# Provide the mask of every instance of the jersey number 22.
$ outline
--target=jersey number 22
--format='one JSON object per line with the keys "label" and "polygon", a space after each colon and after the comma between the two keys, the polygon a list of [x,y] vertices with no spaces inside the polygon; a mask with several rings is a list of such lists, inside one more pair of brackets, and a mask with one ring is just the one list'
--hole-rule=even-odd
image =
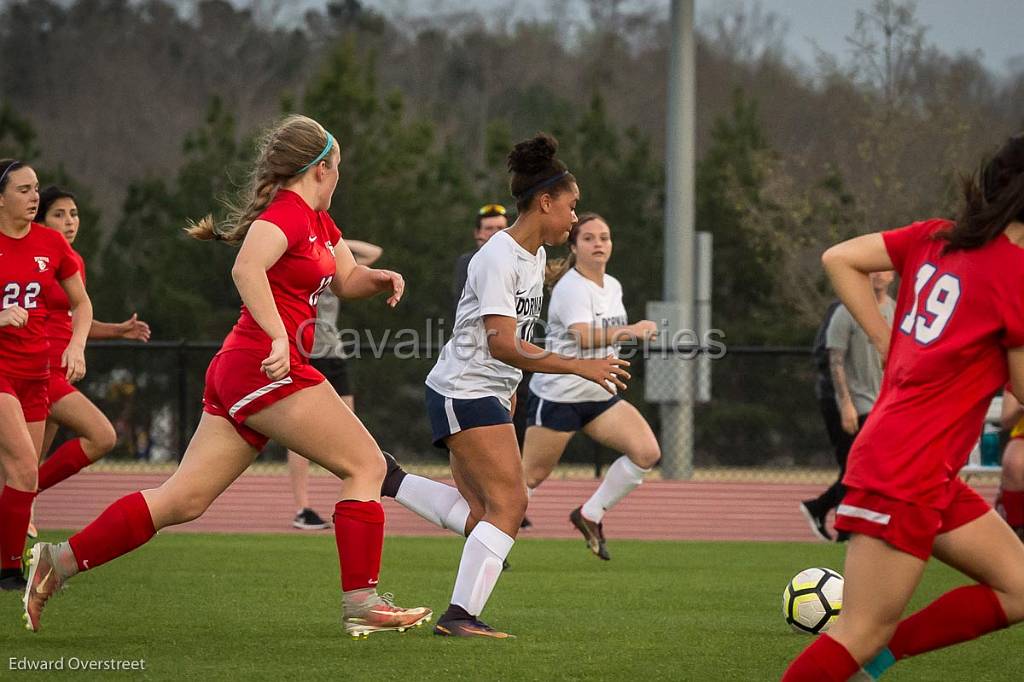
{"label": "jersey number 22", "polygon": [[41,292],[41,285],[37,282],[29,282],[24,288],[24,292],[19,284],[15,282],[9,282],[4,289],[1,309],[6,309],[18,305],[27,310],[35,309],[37,306],[37,298]]}

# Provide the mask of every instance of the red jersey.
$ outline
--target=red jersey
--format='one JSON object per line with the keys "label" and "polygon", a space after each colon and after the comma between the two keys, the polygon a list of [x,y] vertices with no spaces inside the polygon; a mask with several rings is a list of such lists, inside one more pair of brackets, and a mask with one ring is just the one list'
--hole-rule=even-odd
{"label": "red jersey", "polygon": [[[308,364],[308,354],[312,351],[315,329],[316,307],[319,296],[331,283],[336,269],[334,246],[341,241],[341,232],[326,211],[313,211],[298,194],[287,190],[280,190],[270,205],[257,219],[273,223],[285,234],[288,243],[286,251],[266,273],[276,306],[287,332],[291,349],[290,364]],[[256,350],[269,354],[272,341],[243,304],[240,318],[225,340],[221,352],[240,349]]]}
{"label": "red jersey", "polygon": [[[47,306],[48,314],[45,325],[45,333],[49,346],[49,363],[51,371],[55,371],[61,367],[62,356],[72,337],[72,319],[70,309],[70,303],[64,290],[56,280],[51,286],[47,294]],[[85,265],[80,255],[72,248],[71,253],[73,258],[77,264],[84,284],[86,276]]]}
{"label": "red jersey", "polygon": [[932,238],[936,231],[952,226],[947,220],[928,220],[882,234],[888,253],[901,279],[888,357],[879,398],[851,450],[844,484],[929,507],[944,508],[952,491],[951,484],[979,437],[991,398],[1008,382],[1007,349],[1024,346],[1024,250],[1002,235],[979,249],[941,254],[946,242]]}
{"label": "red jersey", "polygon": [[27,235],[17,240],[0,232],[0,310],[18,305],[27,310],[29,319],[25,327],[17,328],[10,326],[0,327],[0,374],[10,377],[32,379],[47,377],[49,351],[45,327],[54,289],[61,289],[59,284],[79,271],[79,265],[69,244],[61,233],[33,222]]}

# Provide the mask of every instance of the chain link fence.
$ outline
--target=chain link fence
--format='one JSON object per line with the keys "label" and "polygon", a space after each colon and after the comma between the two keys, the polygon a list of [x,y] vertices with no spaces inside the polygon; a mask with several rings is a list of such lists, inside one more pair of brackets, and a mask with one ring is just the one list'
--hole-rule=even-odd
{"label": "chain link fence", "polygon": [[[692,439],[692,467],[684,473],[697,480],[828,481],[835,475],[834,461],[814,391],[815,369],[809,349],[797,348],[732,347],[714,359],[685,360],[680,356],[667,356],[679,366],[666,372],[665,355],[657,352],[637,353],[631,358],[633,379],[624,397],[640,410],[661,440],[663,459],[670,466],[688,449],[684,439]],[[91,343],[88,353],[89,375],[79,386],[112,421],[118,434],[118,445],[107,459],[108,465],[140,469],[178,461],[200,417],[205,368],[220,345],[215,342],[155,342],[145,345],[116,342]],[[348,364],[358,414],[383,447],[414,467],[446,469],[446,453],[432,446],[423,401],[423,380],[436,360],[438,349],[423,346],[414,358],[386,351],[376,358],[366,351]],[[592,476],[618,456],[578,434],[566,450],[558,476]],[[648,396],[666,394],[693,395],[692,422],[676,422],[676,428],[663,429],[667,407]],[[272,443],[257,461],[272,464],[283,461],[284,451]],[[693,382],[692,392],[680,390],[684,381]]]}

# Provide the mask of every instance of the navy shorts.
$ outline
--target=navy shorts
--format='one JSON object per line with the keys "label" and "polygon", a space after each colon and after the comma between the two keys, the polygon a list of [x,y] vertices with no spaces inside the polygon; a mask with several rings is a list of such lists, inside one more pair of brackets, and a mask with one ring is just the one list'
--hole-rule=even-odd
{"label": "navy shorts", "polygon": [[437,448],[448,449],[443,440],[455,433],[477,427],[512,423],[512,416],[496,397],[469,399],[451,398],[438,393],[427,385],[426,390],[426,405],[432,431],[433,443]]}
{"label": "navy shorts", "polygon": [[621,397],[617,394],[604,401],[593,401],[569,403],[556,402],[542,399],[530,390],[527,402],[527,426],[542,426],[553,430],[565,432],[574,432],[581,429],[619,401]]}

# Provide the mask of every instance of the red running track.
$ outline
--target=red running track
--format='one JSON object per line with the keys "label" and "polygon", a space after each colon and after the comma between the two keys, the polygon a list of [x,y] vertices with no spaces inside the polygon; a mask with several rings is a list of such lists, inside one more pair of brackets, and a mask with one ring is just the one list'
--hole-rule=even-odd
{"label": "red running track", "polygon": [[[632,493],[605,517],[605,531],[610,537],[656,540],[814,541],[797,505],[800,500],[817,495],[826,487],[820,484],[737,482],[688,482],[649,481]],[[287,475],[245,474],[198,520],[168,531],[199,532],[293,532],[290,523],[295,511]],[[155,487],[169,476],[165,473],[82,472],[39,496],[36,505],[36,524],[43,529],[80,529],[117,498],[137,490]],[[534,526],[524,533],[524,537],[571,538],[577,534],[567,519],[569,511],[583,503],[599,483],[595,480],[548,480],[533,496],[528,514]],[[446,533],[388,499],[384,503],[388,517],[387,533],[397,535],[442,535]],[[337,500],[337,480],[327,476],[313,476],[308,483],[311,506],[327,518]],[[996,492],[993,486],[978,486],[978,490],[990,502]]]}

